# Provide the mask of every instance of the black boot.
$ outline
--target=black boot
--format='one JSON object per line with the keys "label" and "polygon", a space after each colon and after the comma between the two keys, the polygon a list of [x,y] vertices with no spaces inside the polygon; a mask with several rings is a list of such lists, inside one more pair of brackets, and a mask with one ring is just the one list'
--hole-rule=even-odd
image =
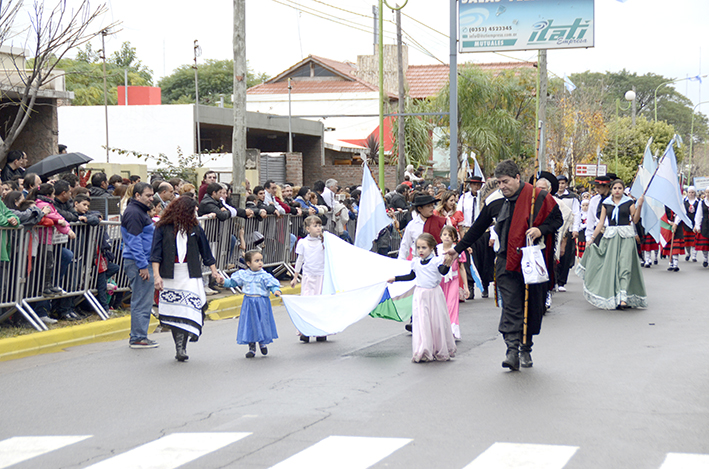
{"label": "black boot", "polygon": [[504,339],[507,346],[506,358],[502,363],[502,367],[506,368],[510,368],[511,371],[515,371],[519,370],[520,362],[519,351],[519,347],[521,340],[521,333],[508,333],[504,334]]}
{"label": "black boot", "polygon": [[254,343],[249,343],[249,351],[245,354],[246,358],[254,358],[255,356],[256,348],[256,344]]}
{"label": "black boot", "polygon": [[531,354],[532,346],[530,345],[522,345],[520,348],[520,357],[519,355],[520,362],[520,366],[526,368],[531,368],[533,365]]}
{"label": "black boot", "polygon": [[172,328],[172,333],[176,348],[176,360],[183,362],[189,359],[188,355],[186,353],[186,348],[188,340],[187,335],[185,332],[177,330],[176,328]]}

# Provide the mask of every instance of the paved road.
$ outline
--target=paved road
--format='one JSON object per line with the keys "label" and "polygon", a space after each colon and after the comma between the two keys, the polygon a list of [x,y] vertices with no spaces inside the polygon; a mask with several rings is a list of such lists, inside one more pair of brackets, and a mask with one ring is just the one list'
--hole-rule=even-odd
{"label": "paved road", "polygon": [[235,345],[236,321],[209,322],[199,343],[189,345],[190,361],[177,364],[170,335],[155,334],[162,347],[151,350],[130,350],[124,341],[71,348],[66,352],[0,363],[0,469],[36,454],[13,468],[138,467],[136,461],[159,468],[273,467],[387,468],[627,468],[668,469],[709,467],[709,311],[708,303],[709,269],[682,261],[680,273],[669,273],[661,267],[645,270],[650,306],[647,310],[600,311],[583,301],[580,280],[572,275],[568,293],[557,293],[533,352],[534,369],[508,373],[500,366],[505,346],[496,330],[499,314],[492,299],[467,302],[461,309],[462,340],[455,360],[447,363],[411,364],[410,336],[399,323],[367,318],[325,343],[300,344],[283,307],[275,311],[280,337],[265,358],[244,359],[245,347]]}

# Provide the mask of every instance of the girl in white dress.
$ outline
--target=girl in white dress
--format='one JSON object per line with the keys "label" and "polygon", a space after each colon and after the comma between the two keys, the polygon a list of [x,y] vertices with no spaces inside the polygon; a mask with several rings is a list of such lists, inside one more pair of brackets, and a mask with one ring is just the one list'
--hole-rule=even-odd
{"label": "girl in white dress", "polygon": [[[301,296],[308,296],[319,295],[322,293],[324,270],[324,242],[322,234],[322,221],[318,216],[310,215],[304,221],[304,228],[308,235],[297,242],[296,250],[297,257],[295,267],[295,276],[290,285],[294,288],[298,280],[297,275],[302,269],[303,273],[301,281]],[[300,340],[307,343],[310,337],[300,334]],[[317,337],[318,342],[327,340],[327,336]]]}
{"label": "girl in white dress", "polygon": [[412,334],[413,362],[446,361],[455,356],[456,347],[454,338],[452,334],[446,301],[440,283],[444,275],[448,273],[449,267],[444,264],[445,256],[434,256],[436,241],[432,235],[425,233],[419,236],[416,241],[416,250],[418,257],[412,260],[412,270],[410,274],[389,279],[388,282],[416,280],[412,304],[413,315]]}

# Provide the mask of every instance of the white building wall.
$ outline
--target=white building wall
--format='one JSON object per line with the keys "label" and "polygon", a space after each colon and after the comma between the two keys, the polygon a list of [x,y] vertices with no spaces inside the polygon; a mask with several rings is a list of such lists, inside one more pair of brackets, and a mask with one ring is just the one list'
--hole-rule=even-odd
{"label": "white building wall", "polygon": [[[108,106],[109,138],[109,147],[137,152],[156,156],[162,153],[175,163],[177,159],[177,147],[181,148],[182,153],[186,155],[196,153],[195,145],[194,104],[179,105],[123,106]],[[58,110],[59,142],[67,146],[69,152],[74,151],[84,153],[98,162],[106,162],[105,114],[103,106],[60,106]],[[147,164],[149,168],[154,168],[156,163],[132,156],[110,153],[110,163]]]}
{"label": "white building wall", "polygon": [[[361,93],[295,93],[291,95],[291,115],[295,116],[312,115],[379,115],[379,92],[363,92]],[[365,138],[376,129],[379,123],[378,117],[338,117],[325,119],[311,118],[311,120],[318,120],[322,121],[326,129],[332,128],[336,129],[325,132],[325,142],[332,143],[341,139],[361,139]],[[257,94],[251,95],[247,94],[247,111],[258,112],[288,116],[288,94]]]}

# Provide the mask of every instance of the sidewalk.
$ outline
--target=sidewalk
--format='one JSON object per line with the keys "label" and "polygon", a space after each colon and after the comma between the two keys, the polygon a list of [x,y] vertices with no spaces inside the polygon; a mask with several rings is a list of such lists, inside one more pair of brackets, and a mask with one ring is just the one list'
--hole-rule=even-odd
{"label": "sidewalk", "polygon": [[[122,340],[128,340],[130,332],[130,314],[123,317],[73,326],[69,326],[0,340],[0,361],[4,361],[41,354],[61,351],[69,347],[86,344]],[[218,320],[238,317],[243,299],[241,294],[234,295],[228,289],[217,295],[208,297],[208,309],[206,315],[206,320]],[[283,294],[300,294],[300,283],[293,289],[288,282],[281,282]],[[152,316],[149,331],[153,333],[159,322]],[[281,299],[271,296],[271,305],[276,306],[282,305]]]}

